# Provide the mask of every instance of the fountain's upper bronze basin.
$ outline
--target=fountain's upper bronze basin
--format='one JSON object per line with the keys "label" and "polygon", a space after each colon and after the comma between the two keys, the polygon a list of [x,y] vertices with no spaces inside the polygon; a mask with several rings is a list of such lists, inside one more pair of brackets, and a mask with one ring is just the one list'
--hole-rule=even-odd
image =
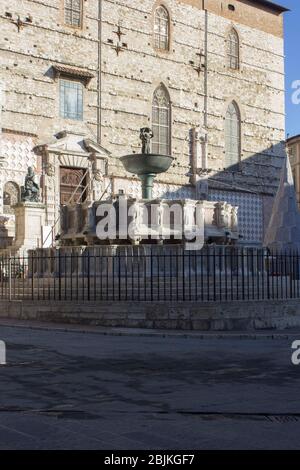
{"label": "fountain's upper bronze basin", "polygon": [[127,155],[120,158],[125,169],[129,172],[133,174],[140,175],[152,174],[152,175],[166,172],[170,167],[173,161],[174,161],[174,157],[166,155],[153,154],[137,154]]}

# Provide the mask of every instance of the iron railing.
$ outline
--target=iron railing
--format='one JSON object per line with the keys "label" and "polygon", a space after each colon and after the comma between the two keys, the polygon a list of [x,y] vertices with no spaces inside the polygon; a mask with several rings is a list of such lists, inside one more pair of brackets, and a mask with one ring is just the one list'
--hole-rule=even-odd
{"label": "iron railing", "polygon": [[300,298],[300,257],[297,251],[276,252],[263,249],[208,246],[200,251],[185,251],[180,247],[172,246],[162,247],[149,245],[137,247],[87,247],[80,250],[71,248],[36,250],[26,256],[0,257],[0,299],[7,300],[108,301],[193,301],[201,302],[210,301],[220,301],[282,299]]}

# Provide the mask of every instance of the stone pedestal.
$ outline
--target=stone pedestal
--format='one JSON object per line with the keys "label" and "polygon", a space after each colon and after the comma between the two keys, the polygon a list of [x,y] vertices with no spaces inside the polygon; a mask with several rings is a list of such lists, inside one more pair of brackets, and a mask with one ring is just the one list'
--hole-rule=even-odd
{"label": "stone pedestal", "polygon": [[42,203],[23,202],[15,206],[14,206],[16,221],[16,238],[13,247],[15,252],[16,250],[25,251],[39,247],[42,247],[42,228],[45,224],[45,207]]}

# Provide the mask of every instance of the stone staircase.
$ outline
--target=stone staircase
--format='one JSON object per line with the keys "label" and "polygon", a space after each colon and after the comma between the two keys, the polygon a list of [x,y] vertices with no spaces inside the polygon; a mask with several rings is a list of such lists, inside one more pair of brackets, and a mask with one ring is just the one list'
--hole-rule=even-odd
{"label": "stone staircase", "polygon": [[226,279],[203,276],[182,277],[158,276],[152,278],[148,277],[113,277],[98,276],[82,277],[77,276],[69,277],[42,277],[26,278],[21,273],[19,278],[3,279],[0,283],[0,299],[33,300],[96,301],[181,301],[214,302],[244,300],[256,300],[300,298],[300,280],[287,276],[273,276],[245,277],[237,276]]}

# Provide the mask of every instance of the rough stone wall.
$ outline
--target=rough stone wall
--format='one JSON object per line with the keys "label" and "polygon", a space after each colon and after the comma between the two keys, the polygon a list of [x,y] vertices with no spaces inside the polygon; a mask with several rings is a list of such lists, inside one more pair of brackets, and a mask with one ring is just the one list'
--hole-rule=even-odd
{"label": "rough stone wall", "polygon": [[[205,11],[174,0],[166,3],[172,16],[171,51],[166,54],[157,53],[153,48],[152,37],[152,12],[154,1],[138,2],[105,2],[103,14],[103,77],[102,81],[103,141],[105,147],[114,149],[114,155],[137,150],[139,144],[137,130],[140,126],[151,122],[151,104],[153,92],[159,83],[164,83],[170,93],[173,115],[172,126],[172,150],[180,165],[159,178],[163,182],[186,184],[190,181],[186,175],[190,169],[190,151],[189,132],[192,127],[203,125],[204,95],[204,73],[197,74],[190,62],[199,63],[198,52],[205,47]],[[283,154],[284,124],[284,88],[283,43],[280,33],[276,36],[233,21],[210,12],[208,16],[208,146],[209,166],[220,180],[236,186],[272,194],[278,185],[278,172]],[[233,99],[237,100],[242,116],[242,171],[235,174],[224,171],[224,118],[228,102]],[[229,71],[226,64],[226,38],[232,23],[236,28],[241,42],[241,70]],[[127,35],[123,37],[129,47],[118,56],[107,41],[111,39],[116,43],[115,24],[122,19],[122,29]],[[122,172],[122,168],[116,168],[117,173]],[[251,8],[256,15],[256,9]]]}
{"label": "rough stone wall", "polygon": [[215,302],[124,302],[120,301],[108,302],[104,301],[96,303],[86,301],[81,303],[77,302],[9,301],[0,300],[0,318],[4,318],[24,320],[34,320],[70,324],[93,325],[112,327],[160,329],[207,331],[245,331],[266,330],[284,330],[300,326],[300,308],[298,299],[292,300],[284,300]]}
{"label": "rough stone wall", "polygon": [[[20,187],[24,182],[27,166],[32,165],[38,172],[38,179],[42,172],[39,160],[32,150],[35,145],[53,141],[54,134],[63,130],[68,130],[82,135],[86,135],[94,140],[97,130],[97,89],[98,43],[97,2],[86,2],[83,30],[70,28],[64,24],[63,7],[63,0],[13,0],[7,3],[0,2],[0,23],[1,27],[0,48],[0,81],[2,109],[0,124],[1,131],[0,136],[0,154],[2,167],[0,171],[0,213],[2,213],[4,183],[14,180]],[[52,67],[54,64],[84,69],[93,73],[94,77],[84,90],[84,122],[61,119],[59,112],[59,80],[55,78]],[[25,24],[18,30],[16,23],[18,16]],[[31,16],[31,23],[25,20]]]}
{"label": "rough stone wall", "polygon": [[[125,152],[137,151],[140,145],[137,130],[144,125],[151,124],[151,112],[153,92],[161,82],[168,88],[172,105],[172,152],[180,164],[161,177],[163,182],[186,184],[190,181],[186,174],[190,170],[189,139],[189,132],[191,128],[201,124],[203,118],[204,98],[203,100],[204,86],[203,75],[198,75],[189,62],[199,60],[196,54],[203,48],[204,34],[202,25],[203,21],[203,11],[176,1],[167,2],[171,16],[172,27],[171,34],[171,49],[169,53],[159,53],[153,49],[153,7],[156,3],[150,0],[141,3],[133,1],[114,4],[108,1],[104,3],[103,20],[103,93],[102,97],[103,119],[103,143],[105,147],[113,147],[115,155],[120,155]],[[129,47],[118,55],[106,41],[110,39],[117,41],[114,33],[115,23],[122,19],[122,28],[126,35],[124,39]],[[116,171],[123,172],[122,167]]]}
{"label": "rough stone wall", "polygon": [[[228,20],[209,14],[209,37],[214,38],[209,41],[209,48],[212,52],[209,56],[208,70],[209,76],[208,86],[209,96],[208,102],[209,152],[209,166],[215,170],[210,179],[210,189],[217,191],[226,189],[232,191],[247,190],[262,197],[262,213],[256,216],[254,226],[263,221],[264,228],[267,226],[273,197],[278,187],[282,159],[285,155],[284,144],[284,80],[283,43],[280,37],[273,36],[262,31],[258,31],[241,24],[234,25],[240,37],[241,51],[241,68],[238,72],[227,70],[224,58],[224,37],[231,24]],[[241,163],[238,173],[224,170],[224,115],[228,102],[234,99],[240,107],[242,122]],[[248,196],[247,211],[240,214],[240,218],[248,221],[248,228],[242,231],[245,240],[249,241],[247,234],[253,230],[253,215],[257,210],[257,204],[252,205],[253,194]],[[253,236],[252,241],[263,241],[263,230],[260,238]],[[215,34],[218,30],[220,35]]]}
{"label": "rough stone wall", "polygon": [[[1,60],[0,77],[4,85],[5,95],[5,106],[2,126],[9,129],[36,134],[40,140],[50,139],[55,133],[65,129],[81,132],[89,133],[89,125],[95,131],[95,106],[97,102],[97,82],[96,78],[92,80],[85,93],[85,107],[84,111],[85,119],[83,123],[59,119],[59,81],[54,79],[52,68],[54,64],[65,65],[87,69],[96,75],[97,65],[97,15],[95,7],[96,2],[85,2],[86,6],[84,28],[79,30],[65,26],[61,0],[12,0],[7,4],[1,1],[0,10],[0,19],[1,29],[0,48]],[[14,22],[19,14],[22,21],[31,14],[32,24],[28,23],[18,31],[17,27],[6,14],[11,14]]]}
{"label": "rough stone wall", "polygon": [[[175,190],[179,195],[183,184],[185,194],[193,192],[190,182],[190,129],[204,124],[205,93],[205,74],[203,70],[198,74],[195,68],[201,62],[198,53],[205,48],[205,13],[200,0],[165,0],[161,2],[168,8],[171,18],[171,45],[169,54],[155,51],[153,44],[153,11],[159,3],[152,0],[103,0],[102,16],[101,73],[101,144],[111,152],[109,174],[116,176],[115,187],[134,187],[138,193],[136,180],[128,178],[118,160],[119,156],[139,149],[138,129],[151,123],[151,109],[153,92],[161,82],[167,87],[172,103],[172,151],[178,162],[168,173],[159,177],[155,190],[157,195]],[[207,128],[208,132],[208,166],[211,170],[209,184],[211,189],[246,190],[271,198],[278,184],[278,172],[284,152],[282,142],[284,138],[284,79],[282,21],[280,16],[243,0],[231,0],[237,11],[229,13],[220,10],[220,0],[204,2],[208,10],[208,54],[207,58],[208,100]],[[94,139],[97,133],[98,2],[89,0],[84,2],[84,23],[81,31],[64,25],[62,0],[12,0],[6,5],[2,2],[0,9],[1,36],[0,41],[0,79],[5,89],[5,105],[2,116],[2,128],[37,135],[37,142],[49,142],[55,133],[64,129],[87,135]],[[84,91],[84,122],[61,119],[59,115],[59,81],[54,77],[52,68],[54,64],[87,69],[95,75]],[[242,166],[237,173],[224,171],[224,118],[227,105],[233,99],[239,104],[242,118]],[[241,70],[229,71],[226,64],[226,38],[231,26],[236,28],[240,38],[241,50]],[[14,22],[19,14],[23,21],[30,14],[33,22],[19,29]],[[123,50],[117,55],[116,47],[119,41],[116,32],[119,23],[124,34],[120,41]],[[16,149],[16,160],[22,154]]]}

